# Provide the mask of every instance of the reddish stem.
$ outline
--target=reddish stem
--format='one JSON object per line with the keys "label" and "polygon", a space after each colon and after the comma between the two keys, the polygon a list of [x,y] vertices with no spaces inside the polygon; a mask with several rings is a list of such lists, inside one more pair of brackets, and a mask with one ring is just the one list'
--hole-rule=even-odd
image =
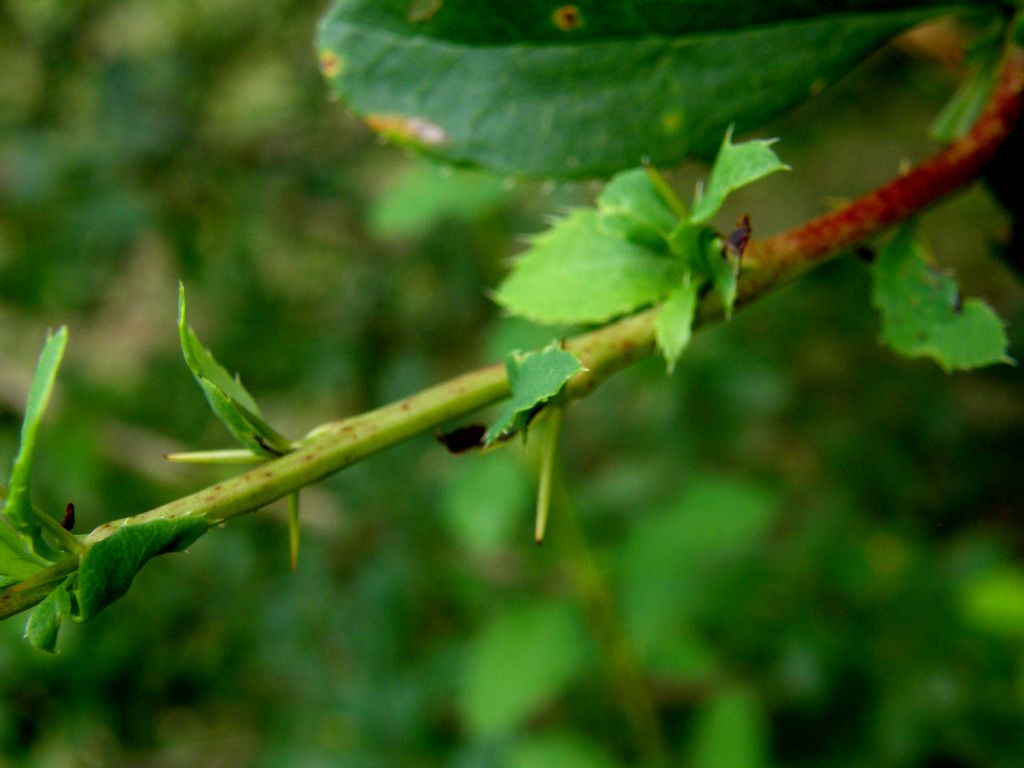
{"label": "reddish stem", "polygon": [[980,174],[1012,131],[1022,111],[1024,88],[1024,50],[1011,46],[1005,57],[996,90],[983,112],[968,133],[932,157],[887,184],[835,211],[763,240],[751,242],[748,253],[757,267],[741,287],[741,299],[749,300],[775,283],[784,273],[811,265],[829,255],[842,251],[872,235],[906,219],[967,183]]}

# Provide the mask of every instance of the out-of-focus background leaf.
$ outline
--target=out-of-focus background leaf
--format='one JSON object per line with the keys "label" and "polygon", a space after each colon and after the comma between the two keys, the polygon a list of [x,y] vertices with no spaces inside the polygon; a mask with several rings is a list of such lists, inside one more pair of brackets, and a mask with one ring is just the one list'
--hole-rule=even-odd
{"label": "out-of-focus background leaf", "polygon": [[[239,370],[271,423],[288,435],[402,395],[520,347],[546,344],[551,334],[504,321],[484,292],[498,283],[523,234],[540,230],[552,214],[593,199],[594,187],[511,184],[432,170],[379,143],[326,96],[311,43],[320,5],[284,1],[179,3],[10,0],[0,8],[0,466],[10,466],[31,372],[47,327],[68,323],[71,340],[34,466],[35,498],[50,514],[76,503],[79,530],[153,506],[222,476],[221,471],[165,465],[167,451],[231,445],[180,359],[174,323],[177,279],[189,286],[190,321],[228,370]],[[866,268],[854,260],[831,265],[694,339],[670,379],[657,359],[637,366],[567,413],[564,436],[567,483],[625,632],[647,677],[671,754],[695,765],[1013,767],[1024,753],[1024,537],[1022,530],[1024,407],[1019,369],[1004,366],[951,377],[929,362],[898,359],[879,345]],[[283,506],[241,520],[142,570],[127,597],[87,624],[67,627],[53,658],[23,643],[21,618],[0,624],[0,766],[451,766],[455,768],[597,768],[635,763],[637,748],[591,612],[586,608],[557,508],[545,547],[531,543],[532,479],[517,442],[486,456],[453,457],[427,434],[303,493],[304,539],[297,573],[290,574]],[[731,197],[717,224],[723,229],[749,211],[756,236],[793,224],[878,183],[931,150],[924,131],[958,79],[947,67],[899,48],[885,51],[821,98],[764,131],[793,170]],[[1023,357],[1024,291],[990,253],[1009,233],[1009,221],[979,188],[924,219],[939,262],[955,268],[965,295],[982,296],[1009,321],[1013,356]],[[705,168],[687,165],[671,176],[686,196]]]}

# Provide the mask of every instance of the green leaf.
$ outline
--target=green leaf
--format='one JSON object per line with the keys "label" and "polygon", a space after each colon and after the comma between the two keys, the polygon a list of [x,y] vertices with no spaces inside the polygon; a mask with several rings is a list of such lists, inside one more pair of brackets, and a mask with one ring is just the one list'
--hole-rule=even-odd
{"label": "green leaf", "polygon": [[32,610],[27,621],[24,636],[33,647],[51,653],[55,652],[60,626],[64,618],[71,615],[71,601],[68,588],[74,584],[75,576],[72,575],[50,592],[48,596]]}
{"label": "green leaf", "polygon": [[763,707],[753,692],[741,689],[719,692],[705,707],[698,717],[693,738],[693,758],[690,764],[695,768],[767,768],[770,764],[769,749]]}
{"label": "green leaf", "polygon": [[974,577],[962,585],[960,597],[961,610],[966,621],[972,626],[997,636],[1018,640],[1024,639],[1024,569],[1015,565],[1002,565]]}
{"label": "green leaf", "polygon": [[669,373],[673,370],[676,362],[691,339],[693,322],[696,313],[699,285],[696,280],[686,280],[662,305],[655,320],[655,328],[657,344],[667,362]]}
{"label": "green leaf", "polygon": [[631,242],[656,250],[665,250],[666,237],[677,224],[677,219],[654,184],[648,172],[643,167],[622,172],[611,179],[597,199],[597,204],[600,215],[600,222],[605,228]]}
{"label": "green leaf", "polygon": [[205,519],[192,517],[154,519],[124,525],[107,537],[93,543],[80,562],[75,591],[75,619],[79,621],[90,619],[108,605],[126,594],[136,574],[148,560],[157,555],[184,550],[208,530],[210,524]]}
{"label": "green leaf", "polygon": [[873,302],[882,314],[882,340],[893,350],[909,357],[932,357],[946,370],[967,369],[1000,362],[1013,362],[1007,355],[1007,339],[1002,321],[990,306],[977,298],[961,302],[958,286],[951,277],[936,270],[925,246],[917,240],[913,226],[900,228],[881,252],[873,267]]}
{"label": "green leaf", "polygon": [[471,221],[497,208],[509,195],[501,178],[491,174],[446,168],[434,163],[422,163],[414,167],[380,197],[376,201],[369,214],[370,229],[379,236],[402,238],[424,236],[433,228],[447,220]]}
{"label": "green leaf", "polygon": [[589,653],[586,632],[573,605],[568,602],[530,603],[504,609],[471,641],[459,698],[459,707],[470,733],[476,737],[492,737],[512,731],[543,705],[554,700],[586,672]]}
{"label": "green leaf", "polygon": [[625,623],[637,647],[646,657],[680,634],[679,623],[690,625],[694,614],[708,595],[705,585],[711,573],[754,552],[769,530],[777,514],[774,496],[758,485],[734,478],[706,475],[692,478],[685,492],[666,508],[637,521],[631,527],[619,552],[618,578]]}
{"label": "green leaf", "polygon": [[509,433],[522,430],[537,408],[558,394],[569,379],[575,374],[585,370],[578,358],[571,353],[553,345],[540,351],[510,354],[506,359],[506,367],[511,394],[506,406],[488,429],[484,437],[484,445],[489,445],[499,438]]}
{"label": "green leaf", "polygon": [[615,236],[602,229],[598,213],[592,210],[576,209],[549,230],[535,237],[527,250],[514,263],[513,270],[496,291],[495,300],[514,314],[544,324],[571,323],[602,323],[659,300],[678,284],[684,271],[683,266],[677,259],[664,256]]}
{"label": "green leaf", "polygon": [[843,74],[890,37],[915,24],[949,11],[951,4],[926,0],[848,0],[842,3],[744,2],[729,0],[640,0],[619,4],[577,4],[454,0],[411,6],[408,0],[337,0],[321,23],[318,44],[323,70],[333,90],[381,133],[416,149],[454,162],[479,164],[507,172],[546,175],[604,175],[637,165],[645,156],[658,165],[670,165],[685,157],[711,152],[730,123],[744,133],[785,112]]}
{"label": "green leaf", "polygon": [[504,768],[614,768],[615,764],[597,745],[579,735],[563,732],[546,735],[536,736],[520,742],[512,749]]}
{"label": "green leaf", "polygon": [[[49,334],[39,359],[29,393],[25,414],[22,425],[19,447],[15,457],[3,509],[3,516],[19,532],[30,540],[36,553],[43,554],[50,550],[42,540],[40,525],[31,501],[30,486],[33,457],[38,429],[53,390],[58,369],[66,347],[68,335],[66,327],[62,327],[55,333]],[[0,534],[7,546],[17,553],[16,537]],[[31,561],[31,555],[26,552],[21,555]]]}
{"label": "green leaf", "polygon": [[513,459],[504,451],[461,457],[457,464],[456,474],[445,486],[441,510],[444,521],[458,545],[474,554],[490,554],[507,542],[525,515],[531,501],[532,483],[525,478],[521,462]]}
{"label": "green leaf", "polygon": [[32,553],[28,543],[4,522],[0,520],[0,588],[19,582],[33,575],[46,566],[46,561]]}
{"label": "green leaf", "polygon": [[702,195],[695,201],[690,219],[694,223],[705,223],[717,213],[729,194],[766,176],[782,170],[789,170],[789,166],[782,163],[770,147],[776,140],[754,140],[738,144],[732,144],[732,128],[727,131],[711,171],[707,187]]}
{"label": "green leaf", "polygon": [[284,454],[291,450],[291,443],[260,418],[258,406],[237,377],[232,377],[199,341],[196,335],[187,324],[184,284],[179,284],[179,332],[181,347],[186,363],[202,389],[212,410],[241,444],[259,456],[275,456]]}

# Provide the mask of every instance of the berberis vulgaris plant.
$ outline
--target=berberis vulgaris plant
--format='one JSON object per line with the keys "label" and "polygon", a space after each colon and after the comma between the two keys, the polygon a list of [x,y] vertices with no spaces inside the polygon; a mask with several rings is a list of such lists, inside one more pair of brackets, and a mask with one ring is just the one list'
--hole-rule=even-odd
{"label": "berberis vulgaris plant", "polygon": [[[845,0],[838,2],[675,0],[558,4],[411,0],[343,0],[325,15],[316,42],[328,86],[375,130],[399,143],[449,163],[482,165],[506,174],[536,177],[609,177],[593,208],[574,209],[530,241],[492,297],[507,313],[553,327],[551,342],[370,411],[316,427],[298,440],[282,435],[262,419],[255,399],[202,345],[187,323],[184,286],[179,299],[179,335],[184,358],[213,411],[241,445],[237,449],[176,455],[179,460],[255,465],[231,479],[83,534],[73,532],[74,510],[40,510],[32,502],[30,481],[38,431],[69,336],[62,328],[47,339],[28,398],[19,447],[4,494],[0,535],[0,618],[30,610],[25,637],[38,648],[53,650],[62,620],[88,621],[127,592],[137,572],[155,555],[183,550],[219,523],[288,497],[293,559],[297,552],[300,489],[407,438],[505,399],[505,407],[487,428],[463,426],[442,436],[452,450],[517,450],[527,438],[540,456],[536,538],[543,538],[563,410],[633,361],[660,353],[669,372],[678,364],[695,329],[723,319],[831,256],[868,253],[882,338],[896,353],[929,357],[949,372],[1009,362],[1004,324],[980,298],[964,298],[915,230],[915,214],[978,178],[1013,132],[1024,99],[1024,31],[1018,3],[993,1],[958,5],[930,0]],[[789,169],[768,139],[738,140],[825,87],[895,35],[934,17],[954,13],[973,30],[972,72],[931,128],[947,147],[878,189],[812,221],[762,239],[756,209],[720,232],[710,224],[729,194],[768,175]],[[691,196],[678,194],[657,170],[694,156],[715,158],[705,181]]]}

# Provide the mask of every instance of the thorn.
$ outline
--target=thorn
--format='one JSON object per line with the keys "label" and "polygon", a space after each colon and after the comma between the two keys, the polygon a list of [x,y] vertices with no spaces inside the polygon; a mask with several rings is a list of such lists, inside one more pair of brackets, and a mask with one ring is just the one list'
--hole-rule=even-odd
{"label": "thorn", "polygon": [[66,508],[64,516],[61,522],[61,527],[68,531],[72,531],[75,525],[75,507],[73,503],[68,502]]}

